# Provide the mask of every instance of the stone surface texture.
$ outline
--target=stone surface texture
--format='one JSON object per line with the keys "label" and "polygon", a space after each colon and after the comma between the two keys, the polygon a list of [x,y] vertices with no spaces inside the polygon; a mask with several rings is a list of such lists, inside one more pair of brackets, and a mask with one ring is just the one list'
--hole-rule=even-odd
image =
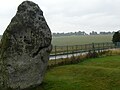
{"label": "stone surface texture", "polygon": [[51,37],[51,32],[43,15],[43,13],[41,9],[40,9],[38,5],[30,1],[23,1],[18,7],[17,13],[16,14],[11,21],[4,33],[1,41],[0,60],[0,87],[4,88],[21,89],[28,88],[32,86],[40,85],[43,79],[47,66],[48,61],[49,59],[49,55],[51,51],[52,47],[51,43],[52,35]]}

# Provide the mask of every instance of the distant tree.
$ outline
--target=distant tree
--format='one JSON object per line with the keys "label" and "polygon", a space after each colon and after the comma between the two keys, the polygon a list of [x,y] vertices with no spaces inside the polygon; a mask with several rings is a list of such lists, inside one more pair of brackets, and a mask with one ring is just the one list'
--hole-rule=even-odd
{"label": "distant tree", "polygon": [[89,33],[91,34],[89,35],[98,35],[97,32],[93,31]]}
{"label": "distant tree", "polygon": [[115,32],[112,39],[113,43],[117,44],[116,43],[116,42],[120,42],[120,32],[118,31],[119,32]]}
{"label": "distant tree", "polygon": [[63,33],[65,32],[61,33],[52,33],[53,36],[66,36],[79,35],[88,35],[83,31],[79,31],[77,32],[73,32]]}
{"label": "distant tree", "polygon": [[115,33],[114,31],[112,32],[108,31],[110,32],[101,32],[98,34],[103,35],[111,35]]}

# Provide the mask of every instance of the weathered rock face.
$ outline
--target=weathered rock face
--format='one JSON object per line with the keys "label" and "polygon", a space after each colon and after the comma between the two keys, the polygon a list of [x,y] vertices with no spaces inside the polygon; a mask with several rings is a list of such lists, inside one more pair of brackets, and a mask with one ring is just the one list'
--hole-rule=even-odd
{"label": "weathered rock face", "polygon": [[31,86],[35,86],[41,84],[42,81],[44,76],[48,61],[50,52],[52,47],[51,46],[51,38],[52,40],[51,32],[46,22],[42,11],[37,4],[34,3],[30,1],[24,1],[23,3],[19,5],[18,10],[16,14],[11,21],[3,35],[1,42],[1,48],[2,46],[0,53],[0,71],[1,69],[0,76],[0,86],[4,88],[4,87],[9,88],[7,87],[15,89],[18,88],[22,89],[27,88]]}

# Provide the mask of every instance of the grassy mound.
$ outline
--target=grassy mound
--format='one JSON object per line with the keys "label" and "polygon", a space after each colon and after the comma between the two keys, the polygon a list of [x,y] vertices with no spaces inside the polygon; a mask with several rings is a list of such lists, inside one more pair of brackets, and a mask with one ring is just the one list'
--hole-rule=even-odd
{"label": "grassy mound", "polygon": [[41,86],[42,88],[40,89],[39,87],[35,89],[38,90],[120,90],[120,56],[107,56],[109,57],[105,57],[93,59],[89,59],[81,63],[72,65],[67,65],[53,68],[48,71],[45,77],[45,79],[42,85]]}

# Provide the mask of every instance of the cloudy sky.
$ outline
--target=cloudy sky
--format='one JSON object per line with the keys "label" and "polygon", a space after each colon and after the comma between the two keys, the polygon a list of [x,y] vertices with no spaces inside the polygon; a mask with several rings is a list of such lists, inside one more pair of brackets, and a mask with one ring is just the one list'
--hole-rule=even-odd
{"label": "cloudy sky", "polygon": [[[116,31],[120,29],[120,0],[31,0],[34,2],[38,4],[43,11],[44,13],[44,15],[48,24],[51,29],[52,32],[71,32],[80,31],[84,31],[88,33],[91,31],[98,31],[96,32],[105,31]],[[0,34],[3,34],[4,31],[10,22],[12,18],[15,14],[17,10],[18,5],[25,0],[1,0],[0,3]]]}

